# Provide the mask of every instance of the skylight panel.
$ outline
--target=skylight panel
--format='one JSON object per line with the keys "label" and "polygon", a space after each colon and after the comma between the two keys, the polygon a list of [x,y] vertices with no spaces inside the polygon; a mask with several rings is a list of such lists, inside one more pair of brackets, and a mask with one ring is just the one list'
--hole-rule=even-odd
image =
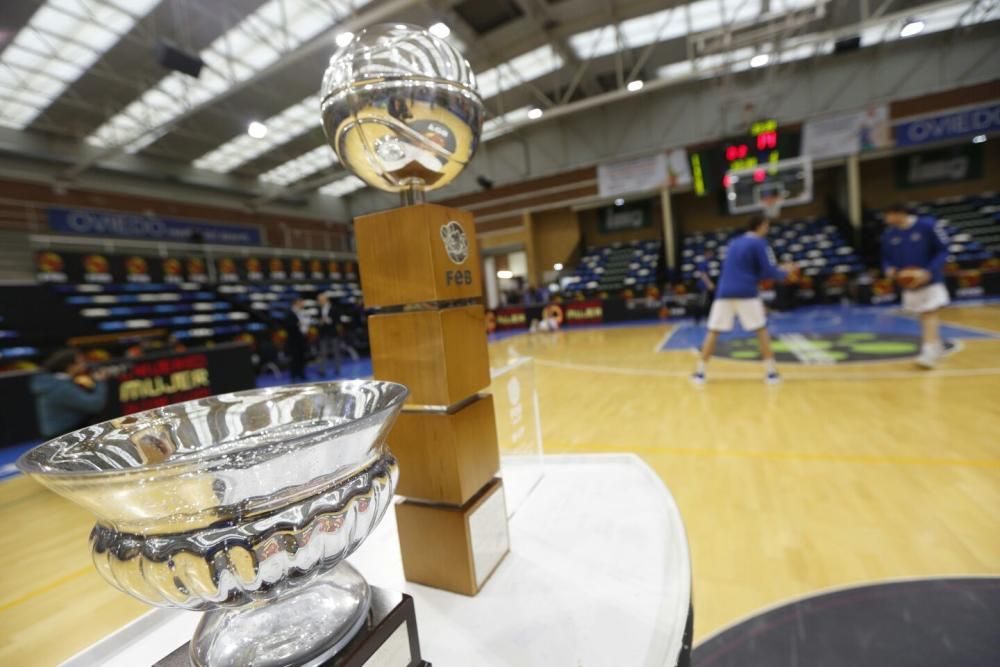
{"label": "skylight panel", "polygon": [[131,0],[127,2],[103,0],[49,0],[37,10],[0,55],[0,125],[20,130],[28,126],[40,115],[98,60],[158,4],[160,0]]}
{"label": "skylight panel", "polygon": [[267,135],[259,140],[244,133],[193,161],[195,167],[224,173],[228,172],[285,143],[320,126],[319,101],[318,95],[314,95],[261,122],[267,127]]}
{"label": "skylight panel", "polygon": [[324,144],[306,153],[284,163],[264,173],[259,177],[263,181],[280,185],[288,185],[316,173],[334,166],[338,162],[334,152],[330,147]]}
{"label": "skylight panel", "polygon": [[[188,110],[204,104],[223,93],[237,83],[244,81],[278,61],[282,56],[319,34],[331,28],[344,17],[366,4],[370,0],[329,0],[325,4],[310,0],[270,0],[214,41],[199,54],[206,66],[197,80],[174,71],[106,122],[86,139],[99,147],[125,144],[127,152],[136,152],[156,140],[156,135],[140,136],[149,128],[168,124]],[[158,104],[153,95],[168,91],[174,101],[168,105]]]}
{"label": "skylight panel", "polygon": [[548,44],[528,52],[496,67],[476,75],[477,83],[481,96],[486,99],[524,83],[534,80],[559,69],[563,66],[563,60]]}
{"label": "skylight panel", "polygon": [[318,189],[320,193],[329,196],[340,197],[365,187],[365,182],[356,176],[352,175],[332,182]]}
{"label": "skylight panel", "polygon": [[528,114],[531,108],[530,106],[526,106],[510,111],[502,115],[486,120],[483,125],[483,132],[482,137],[483,141],[487,141],[503,135],[512,130],[514,125],[528,119]]}

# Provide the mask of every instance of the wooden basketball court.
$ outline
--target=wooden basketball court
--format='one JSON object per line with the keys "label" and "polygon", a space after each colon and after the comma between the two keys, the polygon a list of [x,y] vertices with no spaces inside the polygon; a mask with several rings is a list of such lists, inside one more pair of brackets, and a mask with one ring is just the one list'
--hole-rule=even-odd
{"label": "wooden basketball court", "polygon": [[[983,335],[965,339],[935,372],[919,371],[907,360],[843,364],[783,364],[784,385],[765,387],[757,363],[717,359],[709,368],[709,385],[697,389],[687,382],[694,356],[663,342],[683,333],[673,324],[584,329],[509,337],[491,345],[491,363],[497,368],[520,356],[534,356],[545,450],[550,453],[637,452],[657,471],[677,500],[685,518],[692,554],[697,640],[754,611],[785,599],[832,586],[907,576],[995,573],[1000,570],[1000,408],[1000,305],[948,309],[945,322]],[[92,567],[86,543],[92,516],[20,476],[0,484],[0,512],[6,529],[0,537],[0,625],[6,630],[0,648],[0,665],[56,664],[149,609],[105,583]]]}

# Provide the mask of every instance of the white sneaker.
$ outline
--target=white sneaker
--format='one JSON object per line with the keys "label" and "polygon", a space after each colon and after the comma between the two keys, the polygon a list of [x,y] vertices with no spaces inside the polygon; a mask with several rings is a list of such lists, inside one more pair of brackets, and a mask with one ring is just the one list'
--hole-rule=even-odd
{"label": "white sneaker", "polygon": [[706,384],[707,380],[706,376],[704,372],[696,371],[690,376],[690,380],[694,385],[698,386],[702,386]]}
{"label": "white sneaker", "polygon": [[944,351],[943,346],[934,349],[924,350],[915,359],[915,363],[920,367],[926,369],[933,369],[944,355]]}
{"label": "white sneaker", "polygon": [[765,377],[765,384],[770,385],[777,385],[782,382],[782,378],[778,372],[774,371],[775,372],[768,372]]}

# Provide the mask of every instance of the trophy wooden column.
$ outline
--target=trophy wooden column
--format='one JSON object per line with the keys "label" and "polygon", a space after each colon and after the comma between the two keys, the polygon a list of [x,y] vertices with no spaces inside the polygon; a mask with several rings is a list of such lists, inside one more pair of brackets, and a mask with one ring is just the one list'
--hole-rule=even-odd
{"label": "trophy wooden column", "polygon": [[472,213],[431,204],[420,204],[355,218],[355,230],[365,306],[373,312],[368,319],[374,377],[406,384],[412,393],[388,440],[401,470],[396,513],[404,570],[407,580],[468,595],[475,595],[509,549],[503,483],[498,477],[499,456],[492,396],[483,393],[490,381],[479,258]]}

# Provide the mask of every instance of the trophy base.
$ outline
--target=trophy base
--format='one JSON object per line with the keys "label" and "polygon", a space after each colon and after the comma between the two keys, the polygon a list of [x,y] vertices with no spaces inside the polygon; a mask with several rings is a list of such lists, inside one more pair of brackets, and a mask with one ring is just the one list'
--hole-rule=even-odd
{"label": "trophy base", "polygon": [[[431,667],[430,663],[422,660],[417,630],[414,601],[411,596],[372,587],[366,614],[362,615],[360,627],[327,639],[319,654],[302,663],[290,657],[281,657],[278,663],[251,663],[256,664],[276,664],[315,667]],[[152,667],[188,667],[199,664],[191,654],[199,634],[194,640],[179,647],[156,663]],[[266,635],[244,637],[247,648],[266,641]],[[242,661],[261,654],[261,650],[255,650],[248,658],[242,654],[232,657],[236,662],[228,663],[246,665]],[[342,562],[334,572],[347,564]]]}
{"label": "trophy base", "polygon": [[189,647],[190,664],[196,667],[233,667],[251,665],[262,667],[294,665],[302,667],[314,667],[325,664],[351,641],[365,623],[371,603],[371,592],[365,579],[348,563],[342,562],[330,571],[272,601],[236,609],[207,612],[199,624]]}

